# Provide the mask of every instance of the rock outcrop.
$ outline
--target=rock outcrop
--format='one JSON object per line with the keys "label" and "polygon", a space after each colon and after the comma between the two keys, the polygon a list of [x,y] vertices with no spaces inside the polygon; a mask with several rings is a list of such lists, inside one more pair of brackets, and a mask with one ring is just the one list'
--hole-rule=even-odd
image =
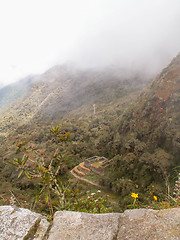
{"label": "rock outcrop", "polygon": [[77,239],[86,240],[93,240],[97,239],[98,240],[102,240],[106,239],[108,240],[113,239],[111,240],[116,239],[118,231],[119,223],[119,218],[120,214],[116,213],[108,214],[92,214],[77,212],[64,211],[62,212],[56,212],[54,218],[53,224],[49,234],[49,236],[48,240],[60,239],[65,240],[73,240]]}
{"label": "rock outcrop", "polygon": [[174,208],[174,209],[159,210],[137,209],[131,210],[127,210],[122,214],[118,233],[117,240],[123,240],[127,239],[129,240],[134,239],[138,240],[140,239],[145,240],[143,239],[154,240],[179,240],[180,238],[180,209],[178,209]]}
{"label": "rock outcrop", "polygon": [[0,240],[18,240],[31,239],[42,240],[45,235],[49,226],[49,224],[47,220],[41,215],[37,213],[31,212],[30,210],[26,209],[9,206],[0,206]]}
{"label": "rock outcrop", "polygon": [[26,209],[18,208],[14,208],[10,206],[2,206],[0,209],[0,240],[19,240],[21,239],[32,240],[92,240],[134,240],[179,240],[180,238],[180,208],[169,209],[161,210],[141,209],[127,210],[123,213],[98,214],[94,214],[65,211],[59,211],[55,213],[52,225],[48,231],[49,225],[46,219],[39,214],[30,211]]}
{"label": "rock outcrop", "polygon": [[180,240],[180,209],[175,209],[159,210],[161,211],[155,210],[143,209],[127,210],[123,213],[101,214],[94,214],[71,212],[66,211],[62,212],[56,212],[51,230],[50,231],[48,240],[60,239],[63,240],[78,240],[76,239],[85,240],[129,240],[137,240],[142,239],[155,240]]}

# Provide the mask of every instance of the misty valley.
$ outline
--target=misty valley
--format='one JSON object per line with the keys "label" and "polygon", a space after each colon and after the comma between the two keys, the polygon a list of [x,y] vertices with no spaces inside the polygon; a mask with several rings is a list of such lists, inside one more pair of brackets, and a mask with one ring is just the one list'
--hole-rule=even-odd
{"label": "misty valley", "polygon": [[82,211],[94,213],[121,212],[126,209],[141,208],[159,209],[180,206],[180,85],[180,53],[157,76],[152,79],[142,72],[134,72],[130,73],[116,67],[111,67],[99,70],[80,70],[65,65],[53,67],[43,74],[27,77],[16,83],[0,88],[0,204],[5,205],[13,203],[19,207],[25,207],[52,216],[55,211],[62,210]]}

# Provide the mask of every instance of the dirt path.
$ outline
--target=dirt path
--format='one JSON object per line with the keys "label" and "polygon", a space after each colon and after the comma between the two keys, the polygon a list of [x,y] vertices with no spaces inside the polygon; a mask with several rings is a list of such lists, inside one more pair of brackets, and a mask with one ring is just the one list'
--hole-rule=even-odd
{"label": "dirt path", "polygon": [[82,181],[92,185],[96,186],[100,188],[104,188],[104,187],[91,181],[78,176],[78,175],[73,172],[73,170],[71,170],[70,173],[76,178]]}

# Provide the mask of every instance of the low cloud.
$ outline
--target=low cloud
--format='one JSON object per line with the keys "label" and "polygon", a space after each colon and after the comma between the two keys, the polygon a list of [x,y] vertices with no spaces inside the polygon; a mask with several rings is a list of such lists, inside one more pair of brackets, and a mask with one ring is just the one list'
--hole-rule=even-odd
{"label": "low cloud", "polygon": [[179,0],[154,0],[150,1],[146,0],[85,0],[48,0],[30,1],[18,0],[16,1],[8,0],[0,3],[0,26],[1,30],[0,55],[0,83],[6,84],[16,80],[29,74],[41,73],[56,64],[63,64],[67,62],[71,62],[81,68],[100,68],[112,65],[132,71],[144,71],[151,75],[155,74],[168,64],[171,59],[177,55],[180,50],[179,46],[180,38],[180,4]]}

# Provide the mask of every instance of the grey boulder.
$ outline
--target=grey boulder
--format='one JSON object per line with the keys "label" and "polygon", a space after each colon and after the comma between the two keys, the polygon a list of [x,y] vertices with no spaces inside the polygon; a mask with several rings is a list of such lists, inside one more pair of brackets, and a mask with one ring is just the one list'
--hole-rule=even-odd
{"label": "grey boulder", "polygon": [[42,215],[32,212],[31,211],[27,209],[14,207],[10,206],[0,206],[0,240],[20,240],[27,239],[29,238],[38,240],[43,239],[44,236],[48,228],[49,224],[46,219],[43,218]]}

